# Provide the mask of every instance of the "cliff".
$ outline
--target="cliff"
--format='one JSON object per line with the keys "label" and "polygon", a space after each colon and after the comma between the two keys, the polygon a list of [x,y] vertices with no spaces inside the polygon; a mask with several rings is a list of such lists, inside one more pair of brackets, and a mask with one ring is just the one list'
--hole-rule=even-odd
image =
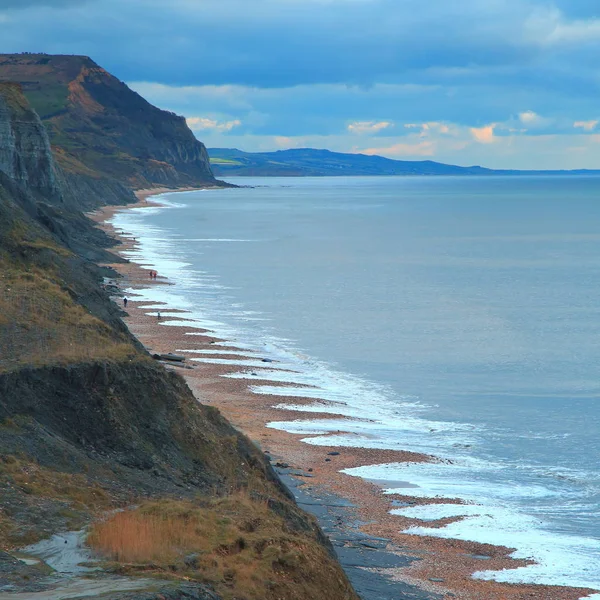
{"label": "cliff", "polygon": [[82,56],[54,56],[39,54],[0,55],[0,81],[19,83],[32,106],[39,115],[48,133],[55,160],[63,173],[65,194],[88,206],[101,203],[122,203],[133,199],[129,190],[162,186],[169,187],[219,185],[213,176],[206,148],[194,136],[183,117],[156,108],[90,59]]}
{"label": "cliff", "polygon": [[25,565],[10,555],[14,549],[51,535],[91,525],[94,536],[121,529],[123,518],[148,530],[162,523],[161,536],[184,529],[188,534],[166,553],[164,538],[159,536],[134,563],[106,549],[104,570],[94,574],[94,586],[113,581],[106,570],[127,575],[127,582],[138,575],[155,577],[138,580],[144,593],[94,593],[85,587],[91,580],[78,580],[82,596],[154,600],[160,598],[275,600],[307,600],[325,595],[332,600],[357,600],[354,593],[316,521],[300,510],[259,449],[230,425],[215,409],[200,405],[182,379],[153,361],[127,330],[120,317],[120,310],[98,283],[107,272],[87,259],[102,253],[103,236],[96,238],[85,218],[66,199],[69,192],[51,152],[44,129],[17,86],[3,83],[0,87],[0,461],[0,592],[42,593],[58,584],[43,564]]}
{"label": "cliff", "polygon": [[36,113],[31,109],[22,94],[20,86],[16,84],[3,84],[0,96],[0,169],[13,179],[44,198],[60,198],[60,192],[57,173],[51,156],[49,140],[45,129]]}

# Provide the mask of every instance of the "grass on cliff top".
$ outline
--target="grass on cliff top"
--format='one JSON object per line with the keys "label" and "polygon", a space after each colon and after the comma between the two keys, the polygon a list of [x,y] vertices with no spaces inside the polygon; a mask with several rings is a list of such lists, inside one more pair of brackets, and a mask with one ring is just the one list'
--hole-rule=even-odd
{"label": "grass on cliff top", "polygon": [[136,356],[136,351],[126,338],[92,315],[82,306],[73,300],[68,291],[57,284],[40,269],[31,268],[27,270],[0,268],[0,370],[8,370],[26,365],[39,366],[51,364],[62,364],[90,360],[124,360]]}
{"label": "grass on cliff top", "polygon": [[25,86],[24,91],[25,95],[42,120],[49,118],[58,113],[66,109],[69,91],[67,86],[59,83],[55,85],[35,86]]}
{"label": "grass on cliff top", "polygon": [[199,501],[195,503],[165,500],[146,504],[136,509],[115,514],[107,520],[95,524],[88,539],[90,545],[108,559],[117,563],[116,568],[119,573],[165,576],[211,584],[225,600],[301,600],[326,597],[330,600],[356,599],[339,565],[330,557],[324,547],[307,535],[288,531],[283,520],[272,512],[265,501],[260,501],[243,491],[225,498]]}
{"label": "grass on cliff top", "polygon": [[[97,484],[90,483],[84,475],[59,472],[45,468],[30,460],[26,460],[9,455],[0,456],[0,548],[9,549],[37,542],[48,535],[34,521],[30,527],[19,526],[12,518],[2,500],[4,486],[11,488],[12,498],[16,493],[25,505],[34,505],[40,502],[47,504],[53,501],[64,504],[61,514],[67,519],[67,528],[80,528],[84,523],[80,513],[99,513],[115,506],[116,501]],[[18,429],[20,425],[10,419],[0,422],[0,436],[3,429]],[[24,509],[16,503],[14,507],[16,511]]]}
{"label": "grass on cliff top", "polygon": [[242,166],[243,164],[242,162],[235,160],[231,159],[219,158],[210,158],[210,162],[211,164],[228,166]]}

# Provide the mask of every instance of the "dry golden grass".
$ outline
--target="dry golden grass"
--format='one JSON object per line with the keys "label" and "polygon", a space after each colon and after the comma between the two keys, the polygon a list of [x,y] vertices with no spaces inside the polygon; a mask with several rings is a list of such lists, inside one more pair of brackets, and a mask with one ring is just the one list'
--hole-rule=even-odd
{"label": "dry golden grass", "polygon": [[9,519],[0,509],[0,548],[10,548],[14,533],[14,525],[11,519]]}
{"label": "dry golden grass", "polygon": [[33,268],[28,271],[0,268],[0,346],[3,350],[0,356],[0,369],[7,369],[25,364],[40,366],[47,364],[61,364],[83,360],[98,359],[124,360],[136,356],[136,351],[124,336],[116,333],[107,325],[73,300],[67,290],[63,289],[45,273]]}
{"label": "dry golden grass", "polygon": [[209,583],[227,600],[302,600],[327,596],[329,600],[356,599],[340,567],[311,535],[290,531],[282,519],[269,509],[267,503],[255,500],[245,492],[239,492],[227,498],[196,502],[163,501],[151,503],[115,515],[94,525],[88,538],[89,544],[107,558],[118,563],[117,571],[129,574],[157,574]]}
{"label": "dry golden grass", "polygon": [[102,553],[119,562],[137,563],[146,562],[171,562],[190,552],[198,549],[198,538],[195,528],[190,526],[187,520],[166,515],[145,515],[138,512],[124,512],[116,515],[108,522],[95,528],[90,540],[94,547]]}

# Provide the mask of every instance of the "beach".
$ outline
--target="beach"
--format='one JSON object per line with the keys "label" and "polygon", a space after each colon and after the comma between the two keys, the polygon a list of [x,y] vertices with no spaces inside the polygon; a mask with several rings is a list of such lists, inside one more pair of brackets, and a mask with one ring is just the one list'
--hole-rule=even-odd
{"label": "beach", "polygon": [[[302,482],[302,491],[317,499],[328,493],[350,501],[354,520],[361,523],[360,530],[371,537],[390,539],[387,551],[417,559],[405,568],[386,569],[386,575],[419,588],[426,594],[467,599],[514,600],[528,598],[574,600],[591,594],[593,590],[532,585],[512,585],[474,579],[470,576],[476,571],[510,569],[527,563],[509,558],[513,548],[400,533],[406,529],[420,524],[418,520],[390,514],[391,508],[406,503],[411,505],[436,503],[436,499],[411,497],[407,486],[407,495],[384,495],[385,486],[342,473],[342,469],[390,463],[421,463],[437,461],[433,456],[411,452],[305,444],[300,441],[301,436],[266,426],[272,422],[306,417],[306,413],[274,408],[278,403],[315,404],[315,399],[252,393],[248,386],[269,382],[261,377],[261,371],[277,369],[277,362],[254,365],[247,379],[226,378],[222,376],[241,372],[240,365],[192,362],[201,352],[203,357],[218,348],[220,360],[238,360],[240,348],[234,342],[215,335],[210,331],[187,325],[176,325],[187,321],[185,312],[175,316],[166,304],[169,325],[156,317],[156,309],[144,309],[148,303],[136,301],[135,291],[151,286],[176,286],[178,282],[166,280],[159,272],[157,280],[150,279],[148,269],[133,262],[115,262],[113,266],[123,278],[118,285],[135,293],[128,295],[126,325],[151,354],[175,353],[187,356],[184,367],[171,364],[165,366],[182,374],[200,402],[217,407],[223,415],[261,447],[278,471],[286,475],[296,473],[296,479]],[[114,250],[118,254],[135,246],[136,242],[129,236],[120,236],[107,221],[117,212],[152,205],[150,197],[170,190],[155,189],[138,192],[139,204],[126,207],[108,207],[91,215],[102,228],[122,243]],[[340,417],[327,413],[325,402],[323,413],[311,412],[311,419]],[[433,524],[441,527],[457,517],[450,517]],[[350,521],[338,524],[340,528],[352,528]],[[264,358],[257,353],[256,360],[260,363]],[[118,295],[114,301],[123,303]]]}

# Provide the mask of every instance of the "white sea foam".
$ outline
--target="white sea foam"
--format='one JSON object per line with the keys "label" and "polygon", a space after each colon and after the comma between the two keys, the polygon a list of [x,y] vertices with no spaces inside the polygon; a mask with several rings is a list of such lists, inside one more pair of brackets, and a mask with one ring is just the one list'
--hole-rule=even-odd
{"label": "white sea foam", "polygon": [[260,360],[241,360],[221,358],[191,358],[190,360],[194,362],[208,364],[214,364],[229,365],[251,367],[259,368],[270,363],[265,363]]}
{"label": "white sea foam", "polygon": [[176,242],[218,242],[225,243],[234,242],[232,243],[239,242],[245,243],[250,242],[255,242],[259,240],[246,239],[226,238],[178,238]]}
{"label": "white sea foam", "polygon": [[[391,510],[393,514],[419,519],[432,520],[457,516],[465,517],[442,528],[433,528],[426,525],[411,527],[404,532],[420,535],[458,539],[504,546],[517,549],[511,557],[534,559],[537,564],[503,571],[483,571],[476,573],[474,577],[512,583],[532,583],[600,588],[594,563],[600,549],[600,540],[547,531],[545,520],[524,512],[519,507],[540,501],[565,500],[564,491],[553,490],[541,485],[526,485],[512,481],[505,470],[498,465],[466,458],[464,462],[452,464],[394,463],[346,469],[345,473],[377,481],[385,487],[385,481],[391,482],[385,492],[423,498],[461,498],[471,503],[465,505],[443,504],[404,507]],[[411,486],[397,486],[401,481]]]}
{"label": "white sea foam", "polygon": [[344,404],[347,397],[343,392],[336,392],[329,390],[306,388],[284,386],[262,385],[250,386],[250,390],[258,394],[274,395],[279,396],[301,397],[311,399],[325,399],[330,403]]}
{"label": "white sea foam", "polygon": [[[269,369],[263,369],[260,373],[260,379],[280,383],[291,383],[309,385],[315,385],[315,380],[309,375],[298,372],[291,372]],[[240,372],[223,375],[223,377],[235,379],[244,379],[248,380],[257,379],[256,375],[249,371],[243,371],[245,372]]]}
{"label": "white sea foam", "polygon": [[192,349],[177,349],[178,352],[183,352],[191,354],[206,355],[224,355],[241,356],[250,358],[254,355],[249,351],[226,350]]}
{"label": "white sea foam", "polygon": [[[282,410],[287,410],[296,412],[315,413],[327,412],[328,413],[341,414],[342,416],[357,419],[361,419],[364,421],[369,421],[364,412],[348,406],[342,406],[338,403],[332,403],[328,401],[321,402],[304,405],[286,404],[283,403],[275,405],[274,408]],[[336,421],[336,423],[341,423],[340,421]]]}
{"label": "white sea foam", "polygon": [[[466,513],[464,519],[441,528],[432,528],[427,526],[411,527],[404,532],[435,537],[458,539],[504,546],[518,549],[510,555],[516,559],[533,559],[537,564],[499,571],[480,571],[474,574],[475,578],[492,580],[510,583],[522,583],[526,582],[550,585],[565,585],[600,589],[598,584],[596,558],[600,549],[600,540],[575,536],[569,536],[545,531],[543,522],[504,506],[464,506],[460,512]],[[419,511],[399,509],[395,514],[417,515]]]}

